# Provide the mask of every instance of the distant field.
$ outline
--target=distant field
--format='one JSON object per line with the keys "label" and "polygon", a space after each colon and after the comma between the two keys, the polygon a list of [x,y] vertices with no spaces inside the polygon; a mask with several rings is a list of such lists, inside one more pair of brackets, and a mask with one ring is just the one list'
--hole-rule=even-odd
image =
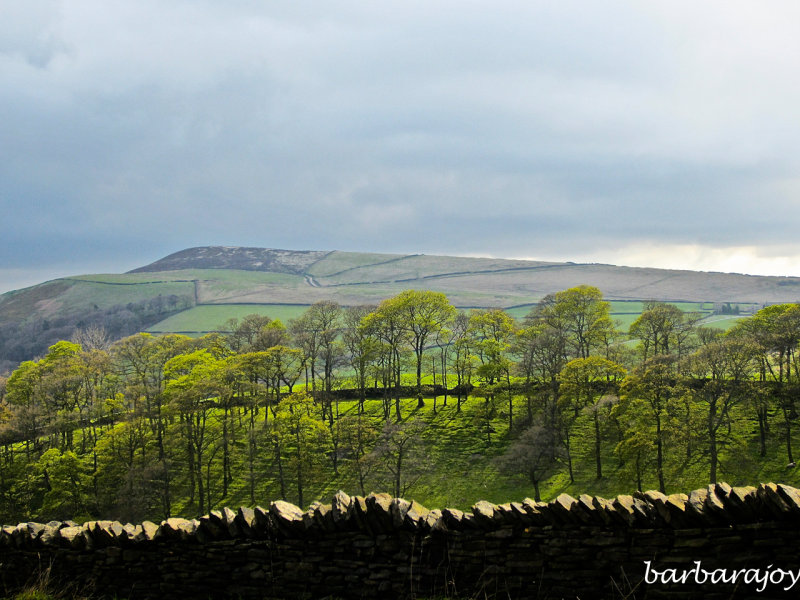
{"label": "distant field", "polygon": [[170,272],[152,273],[96,274],[92,274],[67,277],[63,280],[71,281],[93,282],[117,285],[127,285],[157,283],[168,281],[176,281],[196,279],[193,272],[183,271],[174,271]]}
{"label": "distant field", "polygon": [[[206,304],[193,307],[170,317],[150,327],[148,331],[152,333],[184,332],[199,333],[218,331],[221,325],[230,318],[240,319],[250,314],[264,315],[287,324],[289,320],[299,316],[311,305],[307,304],[232,304]],[[711,315],[712,304],[692,303],[673,303],[684,311],[705,312],[709,315],[701,324],[727,330],[743,317],[737,316]],[[644,302],[627,302],[613,301],[611,315],[620,330],[626,332],[632,322],[640,315]],[[521,320],[530,312],[532,305],[511,308],[506,311],[516,319]]]}
{"label": "distant field", "polygon": [[486,271],[494,271],[493,275],[504,272],[504,270],[525,267],[535,267],[540,263],[517,261],[502,259],[410,255],[392,257],[387,255],[379,261],[371,264],[364,264],[340,274],[334,273],[319,280],[324,285],[337,285],[389,281],[398,281],[445,277],[455,274],[477,274]]}
{"label": "distant field", "polygon": [[[621,331],[626,331],[630,326],[641,314],[644,309],[645,301],[627,301],[613,300],[609,302],[611,306],[611,317]],[[713,311],[713,303],[689,302],[669,302],[685,312],[699,312],[711,315]],[[516,319],[523,319],[535,305],[518,306],[507,309],[507,312]],[[725,326],[721,322],[721,326]]]}
{"label": "distant field", "polygon": [[290,274],[258,271],[251,271],[228,269],[186,269],[171,271],[112,274],[92,274],[63,278],[68,281],[87,281],[114,284],[134,284],[153,283],[173,281],[214,281],[222,285],[230,285],[241,286],[260,283],[278,282],[298,277]]}
{"label": "distant field", "polygon": [[111,285],[107,283],[97,283],[93,281],[75,281],[73,285],[64,293],[60,295],[58,299],[65,309],[76,308],[95,305],[101,308],[107,308],[118,304],[125,305],[131,302],[136,302],[150,299],[159,295],[166,297],[171,295],[193,297],[194,293],[194,284],[190,282],[166,281],[155,283],[141,283],[134,285]]}
{"label": "distant field", "polygon": [[319,261],[315,263],[308,269],[307,273],[315,277],[327,277],[345,270],[359,268],[384,262],[397,259],[399,255],[371,253],[362,253],[334,251]]}
{"label": "distant field", "polygon": [[720,329],[727,330],[734,326],[738,321],[748,317],[744,316],[729,316],[719,315],[710,317],[701,322],[701,325]]}
{"label": "distant field", "polygon": [[[627,269],[605,265],[560,264],[499,259],[341,252],[336,251],[327,255],[309,268],[308,275],[233,269],[192,269],[112,275],[108,274],[84,275],[61,280],[74,287],[56,300],[61,307],[88,302],[101,306],[118,303],[124,304],[160,294],[195,294],[199,304],[308,304],[327,299],[346,305],[377,303],[406,289],[428,289],[445,293],[454,305],[464,307],[514,307],[509,312],[517,318],[524,317],[533,305],[546,294],[581,283],[597,285],[611,302],[613,317],[626,329],[640,313],[647,297],[663,298],[664,271],[646,269]],[[701,274],[683,271],[679,277],[670,272],[666,280],[689,278],[671,292],[673,298],[680,298],[690,283],[718,286],[720,274]],[[685,311],[711,312],[714,305],[710,302],[673,302]],[[743,313],[750,313],[761,304],[738,304]]]}
{"label": "distant field", "polygon": [[150,327],[147,331],[151,333],[169,333],[174,332],[205,333],[218,330],[230,318],[240,319],[251,314],[257,314],[267,316],[274,320],[278,319],[286,325],[290,319],[296,318],[308,309],[308,305],[255,305],[226,304],[222,305],[203,305],[197,306],[170,317]]}

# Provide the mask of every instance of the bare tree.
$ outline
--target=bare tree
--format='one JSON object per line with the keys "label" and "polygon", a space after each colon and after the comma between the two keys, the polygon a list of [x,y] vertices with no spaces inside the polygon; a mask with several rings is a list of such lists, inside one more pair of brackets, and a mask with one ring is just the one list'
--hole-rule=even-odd
{"label": "bare tree", "polygon": [[421,435],[426,423],[419,421],[412,422],[394,423],[389,422],[385,424],[370,458],[380,464],[391,479],[392,492],[395,497],[402,497],[408,490],[426,471],[427,458],[423,452],[423,441]]}
{"label": "bare tree", "polygon": [[100,325],[90,325],[85,328],[77,328],[73,333],[70,340],[74,343],[79,344],[84,351],[96,350],[108,350],[111,344],[110,338],[104,327]]}
{"label": "bare tree", "polygon": [[553,473],[560,455],[557,434],[551,427],[547,427],[543,422],[539,422],[524,430],[520,436],[511,444],[506,452],[497,459],[496,464],[501,472],[511,475],[521,474],[526,476],[534,487],[535,500],[540,502],[540,482],[548,477]]}

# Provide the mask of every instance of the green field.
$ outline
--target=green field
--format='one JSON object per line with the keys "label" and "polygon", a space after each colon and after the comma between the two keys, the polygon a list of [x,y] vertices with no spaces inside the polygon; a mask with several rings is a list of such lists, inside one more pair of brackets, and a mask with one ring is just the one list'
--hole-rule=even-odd
{"label": "green field", "polygon": [[224,304],[220,305],[204,305],[196,306],[164,320],[146,330],[151,333],[205,333],[215,331],[219,331],[221,326],[230,318],[240,319],[251,314],[257,314],[267,316],[274,320],[279,320],[286,325],[288,321],[301,315],[309,307],[305,305],[257,305]]}
{"label": "green field", "polygon": [[[641,314],[644,309],[645,301],[631,301],[611,300],[611,317],[617,327],[621,331],[626,332],[630,326]],[[727,329],[733,325],[740,317],[734,317],[712,316],[714,304],[709,302],[669,302],[685,312],[698,312],[708,315],[709,322],[705,321],[701,324]],[[535,305],[516,306],[506,310],[514,318],[521,320],[526,316]]]}
{"label": "green field", "polygon": [[[249,314],[256,314],[268,316],[273,319],[279,319],[286,325],[289,320],[299,316],[311,305],[307,304],[257,304],[222,303],[199,305],[167,318],[146,330],[152,333],[205,333],[218,330],[221,325],[230,318],[240,319]],[[645,302],[637,301],[611,301],[611,317],[620,331],[625,332],[640,314]],[[739,316],[711,316],[712,303],[698,303],[678,302],[674,304],[685,311],[694,311],[703,312],[709,315],[701,324],[727,330],[743,317]],[[508,314],[521,321],[529,313],[533,305],[527,305],[507,309]]]}
{"label": "green field", "polygon": [[702,321],[700,325],[720,329],[727,330],[734,326],[738,322],[742,319],[747,318],[746,316],[718,316],[720,315],[710,317]]}
{"label": "green field", "polygon": [[238,288],[256,284],[273,283],[285,283],[302,277],[290,274],[261,271],[251,271],[227,269],[186,269],[173,271],[113,274],[90,274],[64,278],[65,281],[81,281],[103,283],[111,285],[139,285],[170,282],[190,282],[197,281],[214,282],[222,287]]}
{"label": "green field", "polygon": [[129,285],[155,283],[159,283],[171,281],[190,281],[197,278],[192,271],[171,271],[173,272],[150,273],[97,274],[90,274],[63,278],[67,281],[80,281],[102,283],[117,285]]}
{"label": "green field", "polygon": [[182,296],[192,298],[194,294],[194,284],[190,282],[178,282],[170,281],[154,283],[142,283],[134,285],[117,285],[85,281],[87,282],[75,282],[66,293],[62,294],[59,299],[65,309],[76,309],[83,306],[95,306],[103,308],[151,299],[160,295],[166,297],[171,295]]}

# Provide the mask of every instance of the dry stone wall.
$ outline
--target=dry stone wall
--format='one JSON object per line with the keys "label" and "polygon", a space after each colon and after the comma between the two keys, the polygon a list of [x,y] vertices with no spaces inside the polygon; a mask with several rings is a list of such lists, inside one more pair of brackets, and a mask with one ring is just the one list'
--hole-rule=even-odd
{"label": "dry stone wall", "polygon": [[29,523],[3,527],[0,536],[0,592],[9,595],[46,571],[51,581],[92,597],[141,598],[443,598],[755,598],[800,597],[800,490],[776,483],[740,488],[721,483],[686,494],[665,495],[652,491],[608,499],[583,495],[577,499],[565,494],[546,504],[527,500],[500,505],[478,501],[469,513],[453,509],[428,510],[415,502],[375,493],[363,498],[338,492],[330,504],[314,504],[306,511],[281,500],[265,508],[224,509],[193,520],[170,518],[161,523],[123,524],[113,521]]}

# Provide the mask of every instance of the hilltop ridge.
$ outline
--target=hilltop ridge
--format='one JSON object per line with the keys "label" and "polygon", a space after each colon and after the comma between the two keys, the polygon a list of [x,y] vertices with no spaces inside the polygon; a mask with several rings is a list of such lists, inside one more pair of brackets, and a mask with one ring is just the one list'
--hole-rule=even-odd
{"label": "hilltop ridge", "polygon": [[156,333],[179,332],[193,335],[216,330],[228,319],[256,312],[284,320],[292,319],[316,301],[331,300],[344,305],[374,304],[410,288],[443,292],[457,308],[496,308],[513,309],[519,317],[547,294],[583,284],[599,287],[606,299],[616,303],[624,329],[646,300],[683,302],[685,310],[701,310],[711,315],[721,303],[735,304],[744,315],[766,304],[800,300],[800,278],[717,273],[580,263],[478,257],[352,252],[337,250],[298,250],[229,246],[206,246],[184,249],[126,273],[80,275],[65,277],[0,295],[0,372],[42,353],[55,341],[69,338],[76,328],[101,324],[114,339],[145,330]]}

